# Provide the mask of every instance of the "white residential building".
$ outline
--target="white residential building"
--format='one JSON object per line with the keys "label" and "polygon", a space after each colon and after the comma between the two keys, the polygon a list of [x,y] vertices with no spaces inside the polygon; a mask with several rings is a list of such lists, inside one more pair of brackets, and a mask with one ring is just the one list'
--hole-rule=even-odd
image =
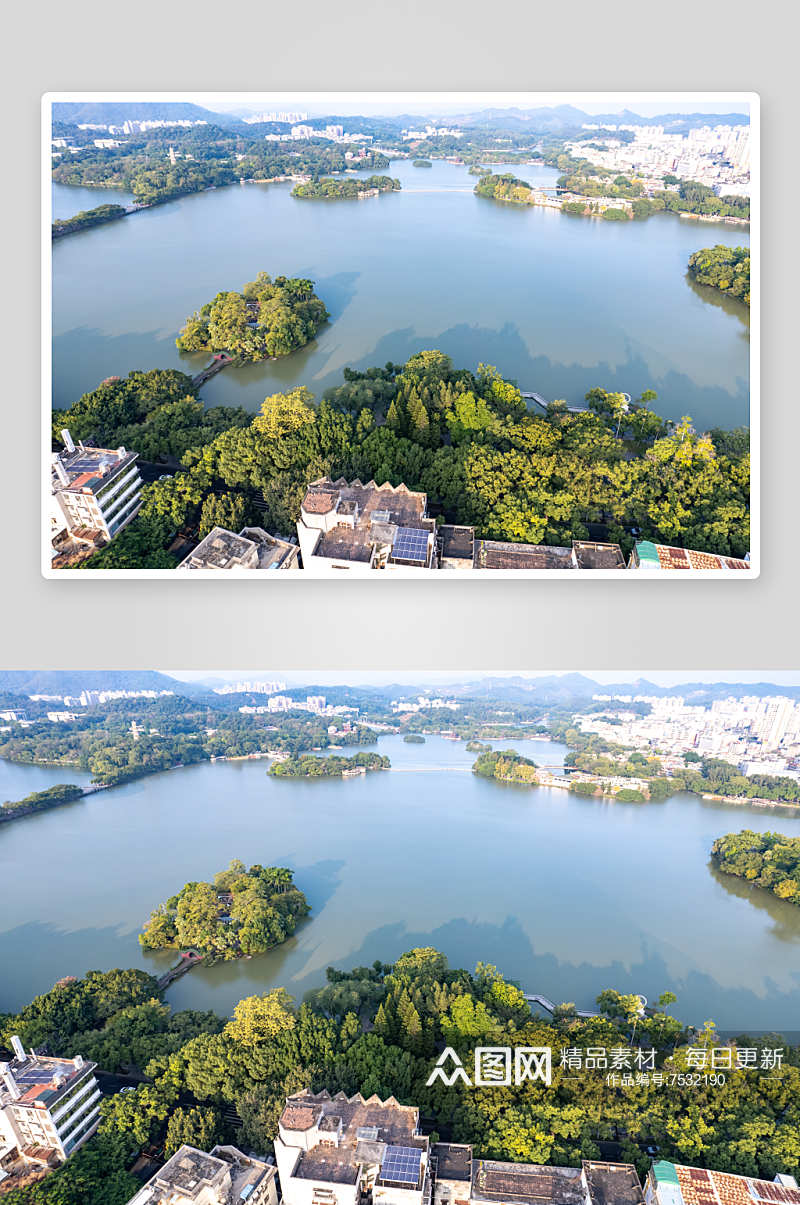
{"label": "white residential building", "polygon": [[51,473],[51,538],[54,555],[82,545],[100,547],[107,543],[135,517],[141,505],[141,480],[136,463],[138,454],[121,447],[114,450],[84,446],[82,442],[76,447],[67,430],[61,432],[66,444],[64,452],[53,454]]}
{"label": "white residential building", "polygon": [[128,1203],[128,1205],[230,1205],[241,1202],[250,1205],[277,1205],[276,1167],[254,1156],[247,1156],[234,1146],[215,1146],[210,1154],[184,1144]]}
{"label": "white residential building", "polygon": [[364,486],[359,479],[350,484],[343,478],[334,482],[327,476],[310,484],[301,506],[301,514],[297,526],[304,571],[319,575],[342,570],[360,573],[378,570],[414,576],[420,572],[438,568],[438,556],[436,522],[427,516],[427,497],[425,493],[411,491],[405,486],[376,485],[372,480]]}
{"label": "white residential building", "polygon": [[393,1096],[382,1102],[375,1094],[366,1101],[359,1093],[349,1099],[341,1092],[332,1099],[327,1091],[315,1095],[307,1091],[288,1098],[279,1122],[279,1133],[274,1142],[284,1205],[358,1205],[368,1192],[375,1205],[431,1205],[431,1187],[428,1139],[419,1132],[419,1109],[398,1104]]}
{"label": "white residential building", "polygon": [[26,1054],[19,1037],[11,1038],[14,1056],[10,1062],[0,1063],[0,1145],[11,1145],[17,1148],[23,1161],[41,1162],[40,1150],[54,1152],[59,1161],[66,1160],[94,1133],[100,1121],[100,1089],[93,1073],[96,1064],[77,1056],[72,1060]]}
{"label": "white residential building", "polygon": [[194,550],[177,566],[177,570],[216,570],[221,571],[268,570],[290,570],[299,568],[297,544],[271,536],[261,528],[244,528],[238,535],[216,525]]}

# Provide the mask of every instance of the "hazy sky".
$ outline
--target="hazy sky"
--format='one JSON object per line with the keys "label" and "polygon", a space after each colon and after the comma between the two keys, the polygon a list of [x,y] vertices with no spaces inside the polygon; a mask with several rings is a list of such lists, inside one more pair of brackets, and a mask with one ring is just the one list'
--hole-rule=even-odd
{"label": "hazy sky", "polygon": [[545,669],[509,670],[480,669],[459,671],[405,670],[258,670],[252,669],[235,671],[225,670],[166,670],[162,672],[183,681],[191,681],[213,677],[232,681],[262,679],[322,685],[379,686],[391,683],[424,683],[441,685],[476,680],[486,677],[512,677],[517,675],[532,678],[578,671],[600,684],[630,682],[643,678],[659,686],[668,687],[691,682],[718,683],[752,683],[765,682],[788,686],[800,685],[800,671],[701,671],[695,670],[675,671],[643,670],[629,671],[605,671],[589,670],[569,671]]}
{"label": "hazy sky", "polygon": [[375,92],[354,93],[342,92],[250,93],[192,93],[170,94],[171,99],[189,101],[218,112],[249,107],[257,112],[277,108],[323,114],[397,115],[401,113],[422,114],[433,112],[441,115],[478,111],[488,108],[517,108],[526,109],[571,104],[589,114],[614,113],[626,108],[646,118],[669,112],[684,113],[750,113],[747,93],[645,93],[623,92],[596,93],[478,92]]}

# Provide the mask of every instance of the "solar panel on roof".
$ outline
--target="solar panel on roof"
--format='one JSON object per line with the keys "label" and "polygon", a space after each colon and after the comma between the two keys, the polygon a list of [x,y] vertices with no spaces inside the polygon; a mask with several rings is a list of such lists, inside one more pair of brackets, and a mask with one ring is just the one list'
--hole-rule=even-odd
{"label": "solar panel on roof", "polygon": [[399,1183],[418,1184],[420,1167],[422,1153],[420,1149],[394,1146],[387,1146],[386,1153],[381,1166],[380,1178],[384,1181]]}
{"label": "solar panel on roof", "polygon": [[427,558],[428,537],[429,533],[423,529],[399,527],[395,538],[392,553],[392,557],[408,560],[425,562]]}
{"label": "solar panel on roof", "polygon": [[30,1069],[14,1076],[18,1084],[41,1084],[49,1082],[52,1078],[54,1073],[51,1069]]}

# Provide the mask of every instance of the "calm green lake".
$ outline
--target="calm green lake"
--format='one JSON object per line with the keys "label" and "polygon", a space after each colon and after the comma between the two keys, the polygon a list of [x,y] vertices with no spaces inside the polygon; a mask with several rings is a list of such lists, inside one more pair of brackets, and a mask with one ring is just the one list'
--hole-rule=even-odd
{"label": "calm green lake", "polygon": [[[107,376],[154,368],[178,368],[194,374],[208,362],[208,356],[179,354],[173,341],[188,315],[222,290],[239,289],[259,271],[312,278],[332,317],[310,345],[280,360],[224,371],[202,388],[206,405],[242,405],[255,412],[268,394],[305,384],[319,395],[325,387],[342,384],[342,368],[400,363],[423,348],[439,348],[473,371],[479,361],[493,364],[525,390],[577,404],[594,385],[636,395],[655,388],[658,412],[675,419],[689,413],[699,427],[749,425],[749,310],[689,280],[685,267],[690,253],[708,244],[749,245],[749,228],[686,220],[665,212],[643,222],[613,223],[477,198],[467,168],[439,162],[425,172],[401,161],[389,170],[403,181],[403,191],[364,200],[291,199],[292,184],[230,186],[191,196],[57,241],[53,249],[53,405],[65,408]],[[114,190],[53,185],[54,216],[65,216],[107,202],[125,203],[131,198]],[[556,169],[528,167],[513,169],[530,183],[555,184]]]}
{"label": "calm green lake", "polygon": [[[376,747],[392,759],[393,770],[347,780],[283,781],[266,777],[266,760],[206,763],[149,777],[0,828],[0,874],[4,904],[0,926],[0,1012],[16,1010],[65,975],[132,965],[160,973],[174,962],[174,954],[144,954],[136,940],[149,911],[190,880],[208,879],[232,859],[290,866],[314,908],[292,939],[268,955],[189,972],[167,994],[174,1008],[211,1008],[228,1015],[239,998],[283,984],[295,997],[323,982],[327,965],[344,968],[393,959],[412,946],[432,945],[446,952],[453,965],[474,969],[477,960],[492,962],[527,990],[588,1009],[604,987],[653,997],[670,988],[679,996],[675,1016],[698,1025],[711,1016],[721,1029],[795,1030],[800,1012],[800,909],[709,867],[709,846],[718,835],[748,827],[800,836],[800,811],[719,804],[689,794],[646,805],[580,798],[560,789],[535,789],[483,780],[468,771],[475,758],[462,743],[434,737],[418,746],[387,736]],[[76,777],[65,772],[0,763],[0,799]],[[566,748],[540,741],[519,746],[538,763],[561,764]]]}

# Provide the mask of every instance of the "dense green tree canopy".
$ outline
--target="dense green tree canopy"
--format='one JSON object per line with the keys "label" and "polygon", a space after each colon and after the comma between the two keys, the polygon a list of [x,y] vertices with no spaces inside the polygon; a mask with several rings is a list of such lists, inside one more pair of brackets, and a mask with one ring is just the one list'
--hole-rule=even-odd
{"label": "dense green tree canopy", "polygon": [[743,247],[732,248],[724,245],[717,245],[712,248],[704,248],[692,254],[689,259],[689,269],[698,283],[713,287],[729,296],[739,298],[750,306],[750,249]]}
{"label": "dense green tree canopy", "polygon": [[257,493],[262,526],[292,536],[308,482],[327,475],[423,490],[449,521],[475,527],[477,538],[562,546],[588,537],[588,523],[605,523],[609,539],[632,548],[631,526],[655,542],[742,557],[749,549],[749,450],[746,431],[696,433],[688,417],[666,423],[652,408],[657,396],[650,389],[628,407],[621,394],[594,388],[588,393],[589,413],[570,414],[564,404],[554,403],[545,414],[529,412],[516,384],[503,379],[495,368],[481,364],[475,373],[456,367],[442,351],[427,350],[412,356],[404,366],[391,365],[363,373],[345,371],[345,383],[316,401],[304,386],[266,399],[260,413],[187,450],[182,459],[187,471],[144,488],[141,513],[109,547],[86,561],[87,568],[156,564],[165,554],[165,539],[184,524],[200,523],[205,500],[212,495],[232,511],[236,495],[245,499],[244,514]]}
{"label": "dense green tree canopy", "polygon": [[711,849],[720,867],[724,872],[742,877],[755,885],[771,892],[780,898],[800,906],[800,839],[788,837],[778,833],[756,833],[748,830],[735,834],[728,834],[716,840]]}

